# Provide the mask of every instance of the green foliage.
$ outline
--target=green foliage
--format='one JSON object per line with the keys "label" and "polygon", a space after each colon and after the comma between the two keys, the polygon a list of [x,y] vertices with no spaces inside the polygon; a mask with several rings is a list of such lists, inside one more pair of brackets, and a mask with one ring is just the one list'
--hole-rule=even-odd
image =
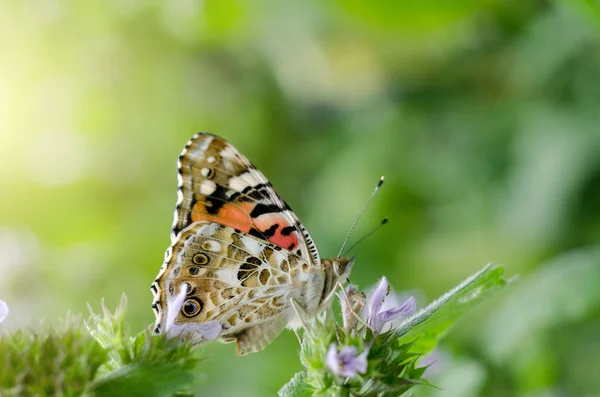
{"label": "green foliage", "polygon": [[[149,328],[134,336],[131,336],[127,325],[124,320],[126,305],[126,297],[123,296],[120,303],[114,313],[102,305],[102,314],[98,315],[92,312],[86,326],[91,335],[95,337],[101,345],[108,349],[110,359],[103,367],[104,372],[110,372],[131,364],[142,362],[149,363],[171,363],[183,369],[182,372],[193,373],[199,362],[197,352],[192,350],[192,346],[188,344],[179,342],[175,339],[169,339],[164,336],[151,336]],[[145,369],[150,370],[150,366]]]}
{"label": "green foliage", "polygon": [[417,367],[417,363],[420,355],[411,352],[411,344],[401,344],[392,331],[386,335],[382,335],[376,338],[370,350],[369,357],[369,365],[375,369],[372,375],[364,382],[360,386],[359,391],[354,394],[358,396],[383,397],[393,397],[402,395],[416,385],[430,385],[423,377],[427,367]]}
{"label": "green foliage", "polygon": [[120,304],[113,314],[103,306],[101,316],[92,313],[90,319],[86,324],[91,333],[110,352],[110,360],[105,363],[105,375],[98,378],[91,384],[88,390],[90,396],[122,396],[141,395],[153,397],[165,397],[175,395],[193,395],[192,388],[197,379],[200,358],[197,351],[192,351],[192,346],[176,339],[168,339],[163,335],[153,337],[148,329],[134,336],[130,336],[128,329],[123,319],[125,312],[126,300],[124,296]]}
{"label": "green foliage", "polygon": [[59,396],[79,396],[93,380],[98,373],[100,368],[108,358],[108,350],[101,346],[84,328],[81,319],[74,317],[69,317],[61,326],[57,327],[46,326],[42,329],[34,331],[19,330],[13,333],[0,336],[0,396],[26,396],[30,395]]}
{"label": "green foliage", "polygon": [[0,374],[0,396],[46,395],[51,396],[78,396],[84,393],[88,396],[125,396],[142,395],[152,397],[193,396],[193,387],[198,378],[199,353],[188,344],[162,336],[152,336],[148,330],[131,337],[124,321],[126,300],[124,296],[115,312],[111,312],[102,304],[102,315],[92,313],[85,322],[78,318],[69,317],[60,327],[47,326],[37,331],[26,331],[20,330],[0,336],[0,356],[2,363]]}
{"label": "green foliage", "polygon": [[314,387],[308,384],[306,372],[303,371],[295,374],[291,380],[282,387],[279,391],[279,396],[284,397],[309,397],[313,396]]}
{"label": "green foliage", "polygon": [[195,376],[189,367],[184,367],[175,363],[170,363],[165,361],[153,360],[141,361],[126,365],[97,380],[88,390],[88,394],[95,397],[106,396],[133,396],[137,395],[141,396],[164,397],[174,396],[176,394],[179,396],[194,396],[190,389],[186,392],[182,392],[186,385],[192,384],[195,380]]}

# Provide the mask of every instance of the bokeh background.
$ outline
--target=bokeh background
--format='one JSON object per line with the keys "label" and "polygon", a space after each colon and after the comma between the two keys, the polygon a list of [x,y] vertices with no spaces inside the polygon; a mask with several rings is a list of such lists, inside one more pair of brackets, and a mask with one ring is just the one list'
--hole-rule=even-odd
{"label": "bokeh background", "polygon": [[[504,265],[509,276],[519,274],[518,282],[462,321],[437,352],[430,379],[442,389],[421,388],[420,396],[600,396],[600,113],[600,11],[596,1],[409,0],[393,1],[330,0],[326,1],[158,0],[102,1],[41,0],[2,2],[0,9],[0,295],[12,310],[3,327],[37,327],[42,318],[51,322],[68,312],[85,313],[88,301],[96,311],[102,299],[113,308],[125,292],[129,299],[128,319],[135,333],[153,321],[149,287],[160,266],[167,245],[176,195],[176,158],[191,134],[205,130],[228,138],[266,174],[302,219],[324,256],[334,256],[353,221],[381,174],[388,179],[354,233],[356,239],[387,215],[390,224],[353,250],[358,259],[351,280],[366,289],[385,274],[396,290],[416,293],[422,306],[490,261]],[[232,345],[208,345],[201,396],[272,396],[300,367],[294,334],[286,332],[262,353],[238,359]]]}

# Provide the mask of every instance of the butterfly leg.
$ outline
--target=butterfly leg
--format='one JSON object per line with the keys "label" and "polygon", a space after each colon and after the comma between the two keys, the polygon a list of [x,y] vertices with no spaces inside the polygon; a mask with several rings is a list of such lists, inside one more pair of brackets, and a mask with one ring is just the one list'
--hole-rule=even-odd
{"label": "butterfly leg", "polygon": [[[290,298],[290,303],[296,315],[300,320],[304,327],[304,323],[300,314],[301,309],[302,310],[293,298]],[[296,328],[292,329],[297,338],[300,345],[302,345],[303,340],[302,339]]]}
{"label": "butterfly leg", "polygon": [[300,345],[302,345],[303,341],[297,329],[293,329],[293,331],[297,338]]}
{"label": "butterfly leg", "polygon": [[339,281],[337,281],[335,286],[331,291],[325,298],[323,301],[323,305],[324,305],[328,304],[333,297],[334,296],[336,295],[336,292],[338,288],[342,289],[344,292],[344,288],[342,285]]}
{"label": "butterfly leg", "polygon": [[307,325],[305,321],[307,314],[303,307],[299,304],[297,300],[293,298],[290,298],[290,304],[296,315],[298,320],[300,323],[302,327],[306,328]]}
{"label": "butterfly leg", "polygon": [[[290,298],[290,303],[302,327],[304,328],[305,332],[309,332],[310,333],[306,319],[308,317],[306,312],[302,306],[293,298]],[[298,334],[296,329],[294,329],[294,331],[300,343],[301,345],[302,343],[302,339]]]}

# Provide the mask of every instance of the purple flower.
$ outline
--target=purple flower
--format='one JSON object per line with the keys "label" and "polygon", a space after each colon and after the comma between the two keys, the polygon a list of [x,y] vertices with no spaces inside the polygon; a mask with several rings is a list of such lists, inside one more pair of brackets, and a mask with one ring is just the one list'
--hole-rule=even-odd
{"label": "purple flower", "polygon": [[416,299],[412,296],[410,297],[398,307],[392,307],[391,309],[383,310],[384,301],[390,289],[385,277],[382,277],[368,303],[368,313],[367,322],[375,334],[376,333],[380,333],[385,324],[396,319],[401,316],[406,317],[414,313],[416,306]]}
{"label": "purple flower", "polygon": [[218,321],[214,320],[204,323],[195,323],[195,322],[180,324],[176,324],[175,321],[183,305],[186,298],[188,285],[183,283],[178,294],[167,306],[165,330],[166,334],[170,337],[174,337],[192,332],[198,337],[199,335],[198,341],[203,341],[212,340],[218,337],[222,329],[222,327]]}
{"label": "purple flower", "polygon": [[8,306],[4,301],[0,299],[0,323],[2,323],[7,316],[9,312],[9,310]]}
{"label": "purple flower", "polygon": [[367,370],[367,361],[368,349],[361,354],[357,354],[357,348],[354,346],[345,346],[339,353],[335,344],[331,344],[326,355],[326,365],[334,374],[345,377],[350,377],[354,376],[358,373],[365,374]]}

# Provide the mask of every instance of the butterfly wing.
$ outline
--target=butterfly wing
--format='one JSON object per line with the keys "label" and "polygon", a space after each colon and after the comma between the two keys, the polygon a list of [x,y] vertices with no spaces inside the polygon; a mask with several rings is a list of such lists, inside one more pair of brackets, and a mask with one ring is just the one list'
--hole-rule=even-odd
{"label": "butterfly wing", "polygon": [[[168,251],[162,268],[152,287],[155,298],[153,306],[157,317],[155,332],[168,331],[174,324],[182,328],[187,324],[207,323],[216,320],[222,327],[218,338],[223,341],[237,341],[239,355],[260,350],[274,339],[292,320],[295,314],[291,305],[291,299],[302,303],[307,295],[322,293],[324,282],[323,270],[309,266],[301,257],[272,243],[216,222],[198,221],[183,230]],[[173,304],[184,283],[188,292],[182,307],[177,307]]]}
{"label": "butterfly wing", "polygon": [[178,160],[178,196],[171,236],[173,242],[186,227],[196,222],[203,221],[216,222],[264,240],[284,249],[295,252],[309,263],[316,266],[320,264],[319,254],[312,239],[297,217],[261,172],[229,142],[212,134],[202,133],[195,135],[186,145]]}

